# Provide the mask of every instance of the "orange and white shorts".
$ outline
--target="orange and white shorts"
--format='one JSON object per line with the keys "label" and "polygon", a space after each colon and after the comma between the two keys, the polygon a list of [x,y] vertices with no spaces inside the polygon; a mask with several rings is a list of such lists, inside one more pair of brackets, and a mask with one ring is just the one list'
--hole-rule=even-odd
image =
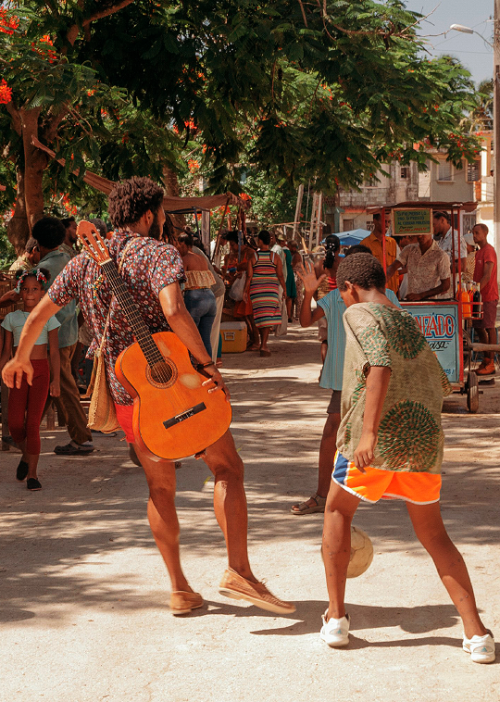
{"label": "orange and white shorts", "polygon": [[332,479],[344,489],[365,501],[375,503],[381,499],[402,499],[412,503],[424,505],[438,502],[440,498],[441,481],[441,475],[425,472],[397,472],[380,469],[370,466],[365,468],[365,474],[356,468],[354,464],[337,451],[335,457]]}

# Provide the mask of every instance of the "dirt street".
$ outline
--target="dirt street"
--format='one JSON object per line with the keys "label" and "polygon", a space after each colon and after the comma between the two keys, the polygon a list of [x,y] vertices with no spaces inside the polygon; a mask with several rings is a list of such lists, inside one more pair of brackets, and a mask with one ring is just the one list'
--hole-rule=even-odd
{"label": "dirt street", "polygon": [[[314,332],[294,328],[286,340],[273,341],[273,356],[267,360],[251,353],[224,357],[224,371],[233,394],[235,440],[246,467],[251,562],[255,571],[278,596],[296,602],[296,614],[281,617],[223,598],[217,589],[226,564],[224,544],[211,508],[212,480],[203,462],[187,459],[177,474],[183,563],[191,585],[205,597],[207,606],[184,618],[173,618],[169,611],[169,581],[146,520],[147,485],[141,471],[130,463],[122,437],[96,439],[97,450],[88,457],[64,458],[52,454],[53,445],[66,442],[66,431],[42,432],[41,492],[31,493],[14,479],[19,453],[1,453],[1,587],[0,700],[12,702],[262,702],[334,700],[340,702],[495,702],[500,699],[500,665],[476,666],[461,649],[461,625],[431,562],[413,536],[405,507],[400,502],[361,507],[354,521],[371,535],[375,550],[374,562],[364,575],[348,582],[347,597],[352,624],[351,646],[344,650],[330,650],[319,638],[320,619],[326,605],[326,590],[320,552],[322,515],[292,516],[289,507],[315,491],[317,454],[329,393],[318,389],[319,351]],[[481,395],[479,415],[467,414],[465,397],[453,396],[444,407],[446,445],[442,507],[449,532],[466,558],[484,619],[500,641],[499,502],[500,392],[488,386]]]}

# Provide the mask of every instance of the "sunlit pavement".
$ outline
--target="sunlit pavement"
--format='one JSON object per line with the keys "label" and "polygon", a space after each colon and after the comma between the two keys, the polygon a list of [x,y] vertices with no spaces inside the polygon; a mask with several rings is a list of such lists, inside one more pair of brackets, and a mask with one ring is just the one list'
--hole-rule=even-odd
{"label": "sunlit pavement", "polygon": [[[147,485],[141,471],[129,462],[125,442],[119,438],[96,438],[96,451],[88,457],[56,457],[51,449],[66,438],[66,431],[43,432],[40,477],[44,490],[33,494],[14,479],[19,453],[1,453],[1,579],[0,700],[8,701],[205,702],[327,700],[343,701],[492,702],[500,698],[499,666],[476,666],[461,649],[461,626],[430,561],[413,536],[404,506],[398,503],[361,507],[354,521],[371,535],[376,553],[371,567],[362,577],[348,582],[347,597],[352,622],[350,647],[331,651],[318,637],[327,596],[320,554],[322,514],[297,517],[288,512],[293,503],[315,493],[317,452],[330,393],[318,389],[319,347],[313,331],[303,331],[294,326],[286,340],[272,341],[273,356],[265,359],[254,353],[225,356],[223,369],[233,394],[235,443],[246,465],[251,563],[256,572],[279,597],[296,602],[296,614],[281,617],[224,598],[217,591],[226,564],[224,543],[212,513],[210,473],[202,461],[186,460],[177,474],[183,563],[191,585],[205,597],[207,606],[184,618],[173,618],[168,610],[169,582],[146,520]],[[442,507],[448,530],[467,560],[485,622],[500,638],[499,519],[500,392],[489,386],[480,399],[480,414],[467,414],[465,397],[454,396],[446,402],[443,420],[446,436]]]}

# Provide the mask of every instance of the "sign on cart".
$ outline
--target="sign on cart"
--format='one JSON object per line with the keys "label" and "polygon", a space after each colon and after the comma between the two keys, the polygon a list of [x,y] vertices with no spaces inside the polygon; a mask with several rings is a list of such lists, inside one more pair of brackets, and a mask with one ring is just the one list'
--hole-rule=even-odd
{"label": "sign on cart", "polygon": [[435,353],[450,382],[459,382],[460,372],[458,313],[458,305],[451,303],[451,304],[413,305],[403,303],[403,307],[416,319],[421,331],[427,340],[431,348]]}
{"label": "sign on cart", "polygon": [[392,236],[409,236],[427,234],[433,234],[432,209],[427,209],[396,208],[392,210],[393,221],[392,224]]}

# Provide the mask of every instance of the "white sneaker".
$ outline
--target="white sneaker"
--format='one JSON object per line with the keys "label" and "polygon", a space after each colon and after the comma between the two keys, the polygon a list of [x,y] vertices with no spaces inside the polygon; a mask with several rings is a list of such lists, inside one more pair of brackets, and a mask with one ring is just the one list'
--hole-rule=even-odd
{"label": "white sneaker", "polygon": [[464,634],[463,641],[463,650],[471,654],[472,661],[478,663],[492,663],[495,659],[495,642],[492,634],[488,629],[488,633],[483,636],[476,635],[468,639]]}
{"label": "white sneaker", "polygon": [[350,621],[348,615],[340,619],[326,619],[328,609],[322,617],[323,625],[320,632],[320,636],[329,646],[334,648],[347,646],[349,642],[349,629]]}

